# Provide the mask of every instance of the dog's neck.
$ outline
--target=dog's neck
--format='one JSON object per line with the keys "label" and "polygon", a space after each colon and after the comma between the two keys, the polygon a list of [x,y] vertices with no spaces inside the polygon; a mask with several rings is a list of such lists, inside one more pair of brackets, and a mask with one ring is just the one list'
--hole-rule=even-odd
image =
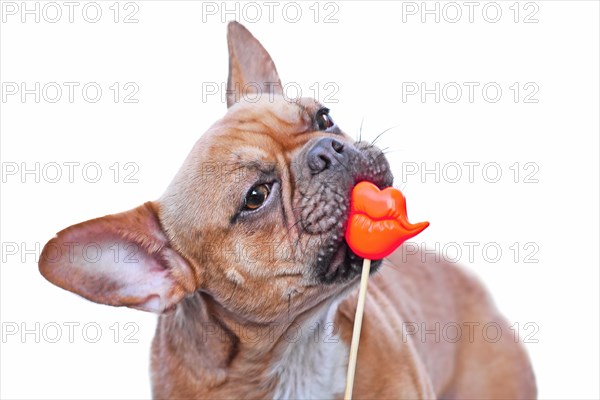
{"label": "dog's neck", "polygon": [[338,301],[327,301],[318,307],[294,319],[276,324],[258,324],[242,321],[221,307],[209,295],[199,292],[179,303],[175,312],[160,316],[154,343],[152,366],[154,397],[209,396],[213,398],[239,396],[245,397],[304,398],[310,397],[327,398],[343,390],[345,363],[347,359],[346,346],[337,335],[334,319]]}
{"label": "dog's neck", "polygon": [[346,344],[341,341],[339,334],[339,325],[335,322],[335,318],[340,298],[327,302],[300,325],[296,326],[301,334],[289,340],[277,362],[273,366],[271,370],[278,380],[274,394],[274,398],[279,399],[285,398],[296,399],[315,398],[322,399],[330,399],[344,390],[346,368],[348,357],[348,349]]}

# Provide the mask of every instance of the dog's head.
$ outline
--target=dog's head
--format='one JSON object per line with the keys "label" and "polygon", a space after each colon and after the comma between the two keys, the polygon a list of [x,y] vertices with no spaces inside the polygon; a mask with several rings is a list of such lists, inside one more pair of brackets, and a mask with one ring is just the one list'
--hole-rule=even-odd
{"label": "dog's head", "polygon": [[329,110],[313,98],[286,99],[273,61],[258,41],[239,23],[230,23],[228,37],[230,60],[227,100],[229,110],[197,142],[178,173],[162,197],[125,213],[111,215],[72,226],[62,231],[45,246],[40,261],[40,271],[49,281],[94,301],[112,305],[122,305],[158,312],[171,308],[184,297],[197,291],[204,291],[221,306],[238,316],[257,322],[269,322],[299,314],[340,293],[357,280],[363,260],[351,252],[344,239],[351,190],[358,181],[368,180],[381,187],[391,186],[393,180],[387,161],[380,150],[366,142],[356,142],[336,125]]}

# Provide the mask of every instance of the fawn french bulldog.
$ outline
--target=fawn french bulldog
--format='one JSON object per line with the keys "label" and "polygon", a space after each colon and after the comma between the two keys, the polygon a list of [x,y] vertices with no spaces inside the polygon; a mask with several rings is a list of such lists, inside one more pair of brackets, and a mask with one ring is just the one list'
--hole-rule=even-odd
{"label": "fawn french bulldog", "polygon": [[[228,27],[229,67],[227,113],[199,139],[161,199],[146,203],[130,211],[94,219],[64,229],[45,245],[39,262],[40,273],[53,284],[101,304],[131,307],[160,314],[151,353],[152,390],[155,398],[200,399],[266,398],[323,399],[342,397],[362,259],[351,252],[344,239],[350,193],[357,181],[368,180],[382,188],[392,185],[393,177],[384,154],[370,143],[353,140],[335,124],[327,109],[314,99],[286,100],[274,62],[259,42],[240,24],[232,21]],[[385,260],[375,260],[367,299],[354,388],[354,398],[416,399],[420,398],[523,399],[536,397],[535,381],[528,357],[511,335],[505,334],[495,340],[486,340],[482,328],[491,321],[508,333],[508,326],[480,284],[473,277],[453,265],[421,262],[421,256],[396,253]],[[78,249],[92,242],[100,251],[97,260],[82,256]],[[440,339],[439,329],[451,323],[463,333]]]}

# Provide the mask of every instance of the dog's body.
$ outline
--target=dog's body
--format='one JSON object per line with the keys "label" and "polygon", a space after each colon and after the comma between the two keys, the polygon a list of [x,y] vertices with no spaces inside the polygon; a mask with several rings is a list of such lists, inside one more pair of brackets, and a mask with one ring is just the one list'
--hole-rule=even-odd
{"label": "dog's body", "polygon": [[[354,392],[354,398],[411,399],[492,399],[535,399],[535,384],[527,356],[515,341],[509,328],[477,281],[451,264],[421,264],[420,254],[407,257],[398,252],[389,258],[390,263],[370,281],[363,325]],[[290,323],[294,328],[287,337],[265,327],[261,329],[233,324],[219,319],[219,313],[211,310],[211,299],[200,294],[186,301],[185,312],[161,316],[154,343],[152,363],[155,395],[159,398],[259,398],[322,399],[339,397],[343,390],[357,294],[355,290],[340,303],[323,306],[309,317],[304,316]],[[190,324],[190,318],[196,322],[197,329],[182,331],[181,326]],[[503,333],[500,339],[494,327],[484,333],[485,324],[492,327],[498,324]],[[330,321],[334,332],[323,330]],[[256,343],[257,336],[265,339]]]}
{"label": "dog's body", "polygon": [[[354,142],[333,123],[326,109],[313,99],[284,100],[278,74],[266,50],[240,25],[232,22],[229,33],[230,70],[227,114],[199,140],[166,192],[158,201],[147,203],[131,211],[86,222],[65,229],[45,246],[40,262],[40,272],[53,283],[100,303],[128,306],[161,313],[152,349],[153,394],[157,398],[337,398],[343,393],[361,259],[350,251],[343,238],[350,191],[357,181],[368,180],[383,188],[392,184],[392,176],[383,153],[369,143]],[[382,269],[375,259],[366,305],[354,391],[355,398],[535,398],[534,376],[526,355],[477,281],[452,265],[420,262],[420,254],[409,256],[396,251]],[[100,258],[92,263],[76,249],[92,242],[100,251]],[[243,95],[244,90],[269,93],[250,103]],[[489,323],[501,329],[501,336],[483,330]]]}

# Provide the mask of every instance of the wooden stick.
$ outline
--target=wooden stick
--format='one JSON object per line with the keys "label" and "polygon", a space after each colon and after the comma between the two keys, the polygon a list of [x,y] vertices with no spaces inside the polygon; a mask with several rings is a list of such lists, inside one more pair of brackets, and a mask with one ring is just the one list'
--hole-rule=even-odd
{"label": "wooden stick", "polygon": [[369,259],[364,259],[361,278],[357,307],[355,317],[349,359],[348,366],[346,387],[344,399],[347,400],[351,400],[352,396],[358,349],[362,324],[369,274],[370,274],[371,260]]}

